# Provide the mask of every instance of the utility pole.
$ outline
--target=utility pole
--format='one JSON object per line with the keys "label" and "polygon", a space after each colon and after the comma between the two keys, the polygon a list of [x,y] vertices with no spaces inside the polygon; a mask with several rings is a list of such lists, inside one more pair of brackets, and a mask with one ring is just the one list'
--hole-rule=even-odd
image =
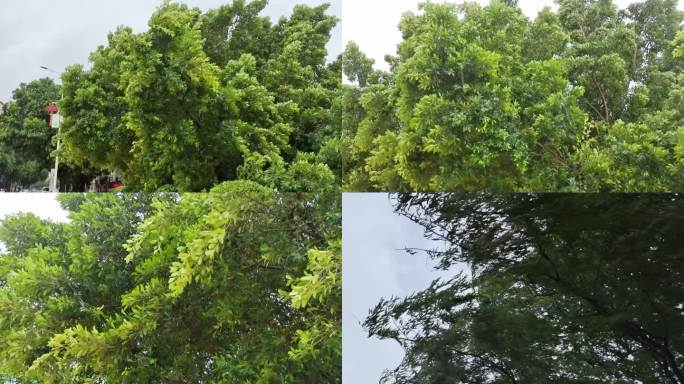
{"label": "utility pole", "polygon": [[[56,147],[57,153],[55,160],[55,164],[52,172],[52,176],[50,180],[49,191],[53,193],[60,192],[57,188],[58,175],[59,159],[59,152],[61,144],[61,136],[60,138],[61,130],[61,121],[58,121],[57,143]],[[44,66],[40,66],[40,68],[56,74],[60,74],[54,70]],[[63,101],[64,96],[60,85],[60,94],[61,96],[60,101]],[[61,120],[61,116],[59,116],[57,120]]]}

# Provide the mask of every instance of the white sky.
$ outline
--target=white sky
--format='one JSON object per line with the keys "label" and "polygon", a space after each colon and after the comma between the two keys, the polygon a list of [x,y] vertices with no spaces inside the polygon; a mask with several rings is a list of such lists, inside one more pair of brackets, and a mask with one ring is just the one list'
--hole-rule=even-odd
{"label": "white sky", "polygon": [[429,249],[440,247],[440,243],[424,239],[422,227],[395,213],[387,194],[357,193],[344,193],[343,198],[343,383],[377,383],[384,370],[398,367],[404,353],[395,341],[381,341],[375,338],[369,339],[360,324],[382,297],[404,297],[428,287],[433,280],[439,277],[453,276],[454,273],[436,271],[432,268],[433,262],[423,255],[409,255],[400,249],[407,247]]}
{"label": "white sky", "polygon": [[[398,29],[399,22],[403,13],[407,11],[417,12],[417,6],[424,0],[344,0],[342,6],[342,35],[343,45],[350,41],[356,42],[364,53],[375,60],[376,68],[387,70],[388,66],[384,61],[384,55],[396,53],[396,45],[401,41],[401,35]],[[520,0],[519,5],[528,17],[533,18],[545,5],[557,9],[552,0]],[[618,7],[625,8],[630,4],[636,2],[631,0],[613,0]],[[452,0],[440,1],[433,1],[433,3],[462,3],[462,0]],[[488,4],[490,0],[475,0],[479,3],[484,5]],[[678,8],[684,10],[684,2],[680,0]]]}
{"label": "white sky", "polygon": [[[114,1],[96,0],[0,0],[0,101],[7,101],[11,97],[11,93],[21,83],[44,77],[57,78],[56,74],[40,69],[39,66],[46,66],[61,73],[66,66],[73,64],[87,64],[88,55],[99,46],[107,43],[107,34],[120,25],[131,26],[137,33],[146,30],[149,18],[162,0],[120,0]],[[328,12],[341,18],[341,0],[271,0],[263,13],[275,22],[281,15],[289,15],[295,4],[305,4],[313,6],[328,2],[331,6]],[[328,45],[329,57],[334,59],[341,51],[341,26],[339,22]],[[196,6],[204,10],[215,8],[229,2],[231,0],[181,0],[191,6]]]}
{"label": "white sky", "polygon": [[4,219],[6,215],[22,212],[31,212],[44,219],[50,219],[54,221],[67,222],[67,212],[62,210],[56,199],[57,194],[45,193],[0,193],[0,220]]}

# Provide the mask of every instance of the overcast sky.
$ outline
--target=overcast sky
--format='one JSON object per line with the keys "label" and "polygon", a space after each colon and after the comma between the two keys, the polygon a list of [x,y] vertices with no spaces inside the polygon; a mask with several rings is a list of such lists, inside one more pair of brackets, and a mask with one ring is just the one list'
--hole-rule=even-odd
{"label": "overcast sky", "polygon": [[[401,35],[398,29],[399,22],[402,14],[407,11],[417,12],[417,6],[424,0],[344,0],[342,6],[343,24],[342,37],[344,46],[349,41],[355,41],[364,53],[375,60],[377,68],[387,70],[388,66],[384,61],[384,55],[396,53],[396,45],[401,41]],[[534,18],[540,9],[548,5],[557,10],[552,0],[519,0],[519,4],[525,14],[530,18]],[[636,0],[613,0],[620,8],[624,8]],[[447,0],[445,1],[431,1],[435,3],[462,3],[462,0]],[[479,3],[484,5],[488,4],[490,0],[475,0]],[[680,1],[678,7],[684,11],[684,1]]]}
{"label": "overcast sky", "polygon": [[[147,29],[147,21],[162,0],[120,0],[114,1],[94,0],[1,0],[0,7],[0,101],[6,101],[11,97],[11,93],[21,83],[44,77],[57,78],[56,74],[40,69],[39,66],[46,66],[60,72],[67,66],[73,64],[87,64],[88,54],[99,46],[107,43],[107,34],[120,25],[131,26],[137,33]],[[327,2],[332,4],[329,13],[341,18],[341,0],[271,0],[263,15],[271,17],[274,21],[283,15],[289,15],[295,4],[319,5]],[[341,27],[339,23],[328,46],[330,57],[336,57],[341,51]],[[206,10],[225,4],[231,0],[184,0],[188,4]]]}
{"label": "overcast sky", "polygon": [[67,221],[67,212],[62,210],[56,199],[57,194],[45,193],[0,193],[0,220],[4,219],[6,215],[22,212],[31,212],[42,218],[63,222]]}
{"label": "overcast sky", "polygon": [[440,248],[442,244],[423,238],[423,228],[403,217],[395,214],[387,194],[355,193],[344,193],[343,198],[343,383],[377,383],[384,369],[394,369],[401,361],[404,352],[394,341],[381,341],[374,338],[369,339],[360,324],[381,298],[394,296],[403,297],[427,288],[434,279],[446,276],[453,276],[453,273],[439,272],[432,269],[433,262],[421,255],[409,255],[400,249],[408,247],[429,249]]}

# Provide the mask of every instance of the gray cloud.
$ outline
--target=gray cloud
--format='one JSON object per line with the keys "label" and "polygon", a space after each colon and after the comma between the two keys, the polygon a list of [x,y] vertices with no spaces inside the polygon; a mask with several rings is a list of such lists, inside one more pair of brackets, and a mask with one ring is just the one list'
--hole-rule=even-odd
{"label": "gray cloud", "polygon": [[403,357],[402,349],[395,342],[370,339],[359,324],[381,298],[394,296],[403,297],[426,288],[434,279],[453,275],[453,272],[438,272],[432,268],[434,264],[424,256],[407,254],[399,249],[410,247],[430,249],[442,248],[442,244],[426,239],[421,227],[407,219],[394,213],[387,194],[345,193],[343,197],[343,383],[377,383],[383,371],[397,366]]}
{"label": "gray cloud", "polygon": [[[47,66],[59,72],[71,64],[87,64],[89,54],[98,46],[107,43],[107,34],[121,25],[131,26],[137,33],[146,30],[149,18],[162,1],[156,0],[123,0],[113,1],[65,0],[57,2],[50,0],[4,0],[0,8],[0,101],[7,101],[11,96],[12,91],[21,83],[44,77],[57,78],[56,74],[40,69],[39,66]],[[271,17],[274,21],[284,15],[288,15],[295,4],[317,5],[327,2],[331,3],[330,13],[341,19],[341,0],[271,0],[263,15]],[[341,23],[333,32],[333,36],[328,46],[330,57],[336,57],[341,51]],[[186,0],[185,3],[206,10],[225,4],[230,0]]]}

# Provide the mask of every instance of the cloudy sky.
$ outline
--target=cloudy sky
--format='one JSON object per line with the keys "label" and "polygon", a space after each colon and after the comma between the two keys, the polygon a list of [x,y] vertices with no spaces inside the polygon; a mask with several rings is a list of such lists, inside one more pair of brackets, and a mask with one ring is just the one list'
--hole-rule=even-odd
{"label": "cloudy sky", "polygon": [[4,219],[6,215],[22,212],[31,212],[42,218],[63,222],[67,221],[67,212],[62,210],[56,199],[57,194],[43,193],[0,193],[0,220]]}
{"label": "cloudy sky", "polygon": [[[342,38],[345,45],[350,41],[356,42],[364,53],[375,60],[378,68],[388,70],[388,66],[384,61],[384,55],[389,54],[394,54],[396,46],[401,41],[401,35],[398,29],[398,25],[402,14],[407,11],[417,12],[417,5],[425,0],[344,0],[342,6],[343,23]],[[519,0],[519,4],[525,14],[530,18],[534,18],[540,9],[548,5],[557,10],[552,0]],[[613,0],[621,9],[637,0]],[[462,3],[462,0],[448,0],[444,1],[434,0],[434,3],[448,2],[453,3]],[[488,4],[490,0],[475,0],[482,5]],[[679,8],[684,10],[684,1],[679,1]]]}
{"label": "cloudy sky", "polygon": [[395,214],[387,194],[345,193],[343,197],[343,383],[376,383],[385,369],[395,368],[401,361],[403,353],[395,342],[370,339],[360,325],[370,310],[381,298],[394,296],[403,297],[427,288],[434,279],[454,274],[432,270],[434,263],[424,256],[407,254],[400,250],[407,247],[430,249],[442,248],[442,244],[424,238],[422,228],[404,217]]}
{"label": "cloudy sky", "polygon": [[[11,93],[20,83],[43,77],[56,77],[56,74],[40,69],[44,65],[60,73],[66,66],[77,63],[86,64],[88,56],[97,46],[106,44],[108,32],[115,30],[118,25],[126,25],[132,27],[137,33],[147,29],[147,21],[162,0],[120,0],[114,1],[94,0],[2,0],[0,8],[0,101],[6,101],[11,97]],[[327,2],[331,3],[330,13],[341,18],[341,0],[271,0],[263,14],[276,20],[283,15],[288,15],[295,4],[317,5]],[[231,0],[182,0],[187,4],[207,10],[224,4]],[[339,23],[327,48],[333,58],[341,51],[341,27]]]}

